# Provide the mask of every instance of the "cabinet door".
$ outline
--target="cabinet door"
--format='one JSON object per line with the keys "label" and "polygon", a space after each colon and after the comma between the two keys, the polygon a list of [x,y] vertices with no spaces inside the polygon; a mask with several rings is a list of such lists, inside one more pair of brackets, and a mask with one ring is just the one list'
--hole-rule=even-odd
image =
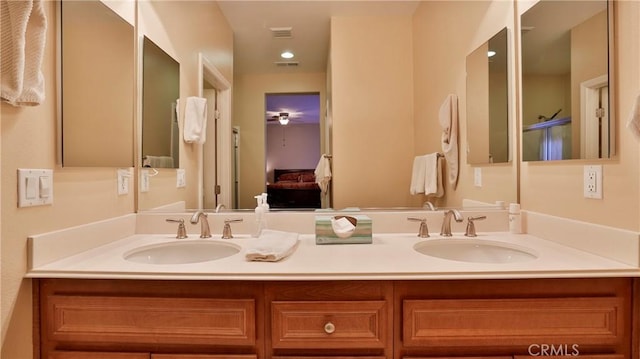
{"label": "cabinet door", "polygon": [[48,299],[48,335],[55,341],[73,343],[120,343],[233,345],[254,346],[256,341],[255,318],[255,303],[253,299],[166,298],[145,298],[141,297],[54,295]]}
{"label": "cabinet door", "polygon": [[257,359],[257,355],[249,354],[251,355],[230,355],[224,354],[218,355],[196,354],[152,354],[150,359]]}
{"label": "cabinet door", "polygon": [[47,359],[150,359],[150,353],[126,353],[104,352],[87,352],[65,351],[55,351],[50,353]]}
{"label": "cabinet door", "polygon": [[[614,354],[580,354],[573,356],[582,359],[624,359],[624,355]],[[572,356],[570,352],[569,354],[562,356],[557,356],[535,355],[538,356],[543,357],[546,359],[565,359],[570,356]],[[533,356],[524,356],[518,355],[513,357],[515,359],[531,359]]]}

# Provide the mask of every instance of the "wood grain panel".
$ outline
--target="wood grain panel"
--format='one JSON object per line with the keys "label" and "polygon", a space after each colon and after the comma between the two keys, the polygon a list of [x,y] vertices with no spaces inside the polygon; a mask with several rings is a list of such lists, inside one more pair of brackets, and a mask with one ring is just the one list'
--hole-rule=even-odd
{"label": "wood grain panel", "polygon": [[55,295],[48,299],[48,331],[51,338],[59,342],[124,343],[144,343],[230,345],[253,346],[256,340],[255,321],[255,304],[253,299],[231,299],[227,300],[199,298],[156,298],[92,296],[77,296]]}
{"label": "wood grain panel", "polygon": [[[272,345],[274,349],[297,348],[340,349],[355,348],[385,348],[387,341],[387,326],[388,321],[385,301],[306,301],[302,302],[288,301],[274,301],[272,305]],[[324,329],[328,322],[334,325],[335,331],[329,333]]]}
{"label": "wood grain panel", "polygon": [[547,298],[525,299],[495,299],[475,300],[471,299],[423,300],[403,300],[403,342],[406,347],[445,346],[472,346],[529,345],[533,343],[553,343],[588,344],[595,343],[613,345],[620,343],[625,332],[623,315],[624,311],[623,300],[615,297],[596,297],[592,298]]}
{"label": "wood grain panel", "polygon": [[152,354],[150,359],[258,359],[257,355],[236,355],[224,354],[218,355],[196,354]]}
{"label": "wood grain panel", "polygon": [[105,352],[90,352],[68,351],[55,351],[49,354],[48,359],[150,359],[150,353],[127,353]]}

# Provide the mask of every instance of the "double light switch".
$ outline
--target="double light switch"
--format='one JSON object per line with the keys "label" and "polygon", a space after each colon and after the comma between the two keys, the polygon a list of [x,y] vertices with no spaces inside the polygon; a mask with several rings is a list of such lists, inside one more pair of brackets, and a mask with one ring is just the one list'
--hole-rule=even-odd
{"label": "double light switch", "polygon": [[49,169],[18,169],[18,207],[26,207],[53,204],[53,170]]}

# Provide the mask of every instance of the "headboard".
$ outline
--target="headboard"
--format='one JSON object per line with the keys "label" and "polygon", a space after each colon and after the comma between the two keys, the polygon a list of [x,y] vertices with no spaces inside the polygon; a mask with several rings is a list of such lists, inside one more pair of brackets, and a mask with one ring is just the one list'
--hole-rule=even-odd
{"label": "headboard", "polygon": [[274,169],[274,181],[278,182],[281,176],[284,175],[285,179],[284,180],[303,182],[310,182],[315,181],[314,169]]}

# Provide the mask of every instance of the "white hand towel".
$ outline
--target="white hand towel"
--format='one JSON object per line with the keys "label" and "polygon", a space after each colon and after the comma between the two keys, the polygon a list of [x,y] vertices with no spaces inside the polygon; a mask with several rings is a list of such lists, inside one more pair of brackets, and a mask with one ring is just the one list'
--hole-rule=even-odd
{"label": "white hand towel", "polygon": [[41,104],[45,99],[44,82],[44,77],[41,69],[46,40],[47,21],[42,0],[25,0],[23,1],[0,1],[0,11],[1,15],[0,22],[1,46],[2,59],[1,64],[1,100],[16,106],[33,106]]}
{"label": "white hand towel", "polygon": [[207,101],[205,98],[195,97],[188,97],[185,104],[184,125],[184,131],[183,136],[185,142],[190,143],[204,144],[206,140],[207,112]]}
{"label": "white hand towel", "polygon": [[627,123],[627,128],[635,135],[636,139],[640,140],[640,93],[635,99],[629,119]]}
{"label": "white hand towel", "polygon": [[252,247],[248,248],[245,255],[246,260],[251,261],[259,261],[276,262],[292,254],[295,250],[299,242],[297,233],[280,231],[275,230],[263,229],[258,239],[258,243]]}
{"label": "white hand towel", "polygon": [[320,188],[323,194],[327,192],[332,175],[331,170],[330,160],[324,155],[322,155],[318,163],[314,172],[316,182]]}
{"label": "white hand towel", "polygon": [[458,146],[458,99],[456,95],[450,93],[441,106],[439,112],[439,121],[443,131],[441,138],[442,151],[445,157],[448,169],[448,180],[454,190],[457,186],[459,169]]}
{"label": "white hand towel", "polygon": [[444,194],[444,190],[442,180],[442,167],[441,162],[437,153],[427,154],[428,155],[416,156],[414,159],[410,189],[410,193],[413,195],[423,193],[426,195],[432,195],[436,197],[442,197]]}

